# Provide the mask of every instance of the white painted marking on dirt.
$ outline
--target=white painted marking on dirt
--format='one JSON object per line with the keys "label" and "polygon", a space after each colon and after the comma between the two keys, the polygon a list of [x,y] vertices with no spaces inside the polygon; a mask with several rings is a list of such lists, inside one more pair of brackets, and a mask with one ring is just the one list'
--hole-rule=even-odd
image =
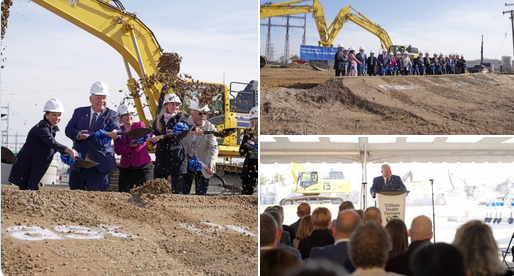
{"label": "white painted marking on dirt", "polygon": [[216,230],[223,231],[227,230],[223,226],[208,222],[201,222],[205,225],[207,225],[211,227],[209,230],[210,232],[214,232]]}
{"label": "white painted marking on dirt", "polygon": [[50,230],[37,226],[14,226],[6,229],[6,232],[10,234],[13,238],[30,241],[35,241],[51,239],[57,240],[62,239],[61,237]]}
{"label": "white painted marking on dirt", "polygon": [[410,85],[378,85],[378,87],[383,89],[387,91],[390,90],[410,90],[418,88],[416,87],[418,86]]}
{"label": "white painted marking on dirt", "polygon": [[107,231],[107,233],[113,236],[120,238],[134,238],[134,236],[132,235],[127,234],[119,232],[118,229],[119,227],[110,225],[100,224],[99,227],[100,227]]}
{"label": "white painted marking on dirt", "polygon": [[197,228],[193,225],[189,225],[185,223],[179,223],[178,225],[198,235],[203,236],[207,238],[211,238],[207,236],[206,237],[203,233],[202,235],[202,230]]}
{"label": "white painted marking on dirt", "polygon": [[241,227],[233,225],[227,225],[226,227],[237,232],[249,235],[250,236],[255,236],[257,235],[251,232],[245,230],[247,229],[245,227]]}
{"label": "white painted marking on dirt", "polygon": [[92,228],[84,226],[74,225],[60,225],[54,227],[54,230],[61,233],[65,233],[65,237],[73,239],[104,239],[105,237],[106,236],[98,231],[94,231]]}

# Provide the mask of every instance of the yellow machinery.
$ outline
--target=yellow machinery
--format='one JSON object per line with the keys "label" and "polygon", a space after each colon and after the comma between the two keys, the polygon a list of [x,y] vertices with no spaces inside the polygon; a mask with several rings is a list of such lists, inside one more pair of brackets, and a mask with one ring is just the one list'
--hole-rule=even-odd
{"label": "yellow machinery", "polygon": [[[136,79],[132,77],[129,65],[135,70],[140,78],[151,75],[157,72],[159,59],[163,52],[152,31],[133,13],[128,12],[119,0],[32,0],[37,4],[104,41],[116,50],[123,58],[129,79],[127,85],[135,104],[140,119],[150,126],[156,111],[162,84],[156,83],[149,88],[143,88]],[[205,83],[205,86],[216,85],[220,87],[219,93],[212,102],[218,112],[212,120],[219,130],[227,128],[247,128],[249,123],[246,115],[252,107],[256,105],[256,81],[252,81],[247,85],[255,90],[231,91],[225,84],[215,84]],[[219,142],[220,156],[239,156],[238,147],[241,130]],[[234,106],[237,98],[247,98],[246,105]],[[145,107],[149,108],[145,114]]]}
{"label": "yellow machinery", "polygon": [[280,202],[281,205],[293,204],[293,202],[298,202],[311,200],[324,201],[334,201],[336,202],[351,201],[358,204],[359,196],[358,192],[353,192],[351,182],[344,177],[344,173],[341,171],[330,170],[327,177],[321,177],[318,171],[306,171],[302,164],[291,163],[293,177],[295,181],[295,187],[294,192],[300,196],[294,196],[282,199]]}
{"label": "yellow machinery", "polygon": [[[339,32],[347,21],[351,21],[375,35],[380,39],[381,47],[386,49],[390,52],[396,53],[398,51],[403,52],[406,50],[417,57],[418,49],[410,46],[406,47],[402,45],[394,45],[386,31],[378,25],[350,6],[346,6],[341,9],[329,27],[327,25],[322,5],[318,0],[312,0],[312,6],[308,5],[291,5],[303,2],[300,0],[284,2],[260,6],[260,18],[262,19],[270,17],[291,15],[305,13],[312,13],[314,19],[317,27],[320,39],[317,46],[329,47],[333,47],[333,42]],[[261,57],[261,69],[263,66],[263,57]],[[351,13],[352,9],[356,14]]]}

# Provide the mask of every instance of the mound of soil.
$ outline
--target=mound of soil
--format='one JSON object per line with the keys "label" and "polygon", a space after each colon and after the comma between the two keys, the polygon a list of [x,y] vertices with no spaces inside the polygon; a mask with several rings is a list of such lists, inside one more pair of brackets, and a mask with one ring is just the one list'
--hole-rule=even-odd
{"label": "mound of soil", "polygon": [[510,120],[514,113],[510,103],[514,101],[514,75],[476,74],[432,76],[344,77],[330,77],[328,72],[315,72],[306,75],[305,70],[285,70],[275,69],[276,74],[271,74],[265,70],[261,71],[262,97],[261,133],[275,135],[325,134],[329,135],[340,134],[374,135],[379,134],[440,134],[453,135],[462,134],[485,135],[489,134],[502,135],[514,133],[514,121]]}
{"label": "mound of soil", "polygon": [[[5,275],[257,275],[257,196],[191,196],[164,194],[153,194],[142,203],[138,198],[141,194],[75,191],[60,189],[46,189],[39,191],[22,191],[9,187],[2,187],[1,195],[2,219],[2,270]],[[144,194],[142,187],[139,193]]]}
{"label": "mound of soil", "polygon": [[132,194],[155,194],[153,195],[160,194],[167,194],[171,193],[170,183],[164,179],[160,178],[152,180],[146,182],[141,186],[133,188],[130,192]]}

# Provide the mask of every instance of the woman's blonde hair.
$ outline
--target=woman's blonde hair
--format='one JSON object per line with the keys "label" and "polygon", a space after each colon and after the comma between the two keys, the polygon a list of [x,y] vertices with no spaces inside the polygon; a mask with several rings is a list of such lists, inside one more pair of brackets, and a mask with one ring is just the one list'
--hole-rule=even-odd
{"label": "woman's blonde hair", "polygon": [[301,220],[299,225],[297,234],[296,235],[296,239],[300,240],[310,235],[310,234],[314,228],[314,226],[311,215],[305,215]]}
{"label": "woman's blonde hair", "polygon": [[331,220],[331,214],[330,210],[324,207],[317,207],[312,214],[312,220],[314,225],[314,229],[317,230],[329,229]]}
{"label": "woman's blonde hair", "polygon": [[158,115],[157,115],[155,120],[157,120],[157,130],[160,132],[162,132],[164,127],[161,123],[161,119],[167,111],[167,105],[170,103],[165,103],[161,109]]}
{"label": "woman's blonde hair", "polygon": [[477,220],[473,220],[463,225],[457,230],[453,243],[454,246],[463,254],[465,266],[471,270],[471,276],[504,275],[505,271],[498,256],[498,247],[490,227],[482,222]]}

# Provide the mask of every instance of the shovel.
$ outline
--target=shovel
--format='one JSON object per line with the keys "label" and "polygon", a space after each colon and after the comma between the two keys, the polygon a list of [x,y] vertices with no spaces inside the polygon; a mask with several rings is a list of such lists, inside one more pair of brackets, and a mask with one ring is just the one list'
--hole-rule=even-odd
{"label": "shovel", "polygon": [[2,146],[1,149],[1,163],[9,164],[13,164],[17,161],[17,157],[13,154],[13,152],[7,148]]}
{"label": "shovel", "polygon": [[493,220],[493,224],[495,224],[497,222],[498,218],[497,219],[497,214],[496,212],[495,217]]}
{"label": "shovel", "polygon": [[499,224],[502,220],[502,215],[500,212],[500,215],[496,223]]}
{"label": "shovel", "polygon": [[75,164],[79,167],[88,169],[89,168],[95,167],[95,166],[99,165],[99,163],[89,160],[85,160],[79,157],[77,157],[76,161],[75,159]]}
{"label": "shovel", "polygon": [[512,216],[512,211],[511,214],[509,218],[508,219],[508,223],[511,224],[514,222],[514,220]]}
{"label": "shovel", "polygon": [[488,213],[486,213],[484,220],[485,223],[489,222],[488,221]]}
{"label": "shovel", "polygon": [[[139,128],[126,132],[117,132],[118,135],[125,135],[130,138],[135,139],[139,139],[152,132],[153,131],[149,128]],[[95,135],[96,132],[88,131],[86,132],[82,132],[86,134]]]}
{"label": "shovel", "polygon": [[228,136],[232,134],[237,131],[237,128],[226,128],[228,129],[224,129],[218,132],[219,131],[204,131],[204,134],[212,134],[217,137],[223,138]]}
{"label": "shovel", "polygon": [[[174,134],[168,134],[164,135],[154,136],[154,138],[158,139],[158,140],[166,138],[179,139],[183,138],[187,136],[190,130],[191,129],[186,129],[188,130],[183,131],[180,133],[176,135]],[[149,139],[151,139],[150,137]]]}

